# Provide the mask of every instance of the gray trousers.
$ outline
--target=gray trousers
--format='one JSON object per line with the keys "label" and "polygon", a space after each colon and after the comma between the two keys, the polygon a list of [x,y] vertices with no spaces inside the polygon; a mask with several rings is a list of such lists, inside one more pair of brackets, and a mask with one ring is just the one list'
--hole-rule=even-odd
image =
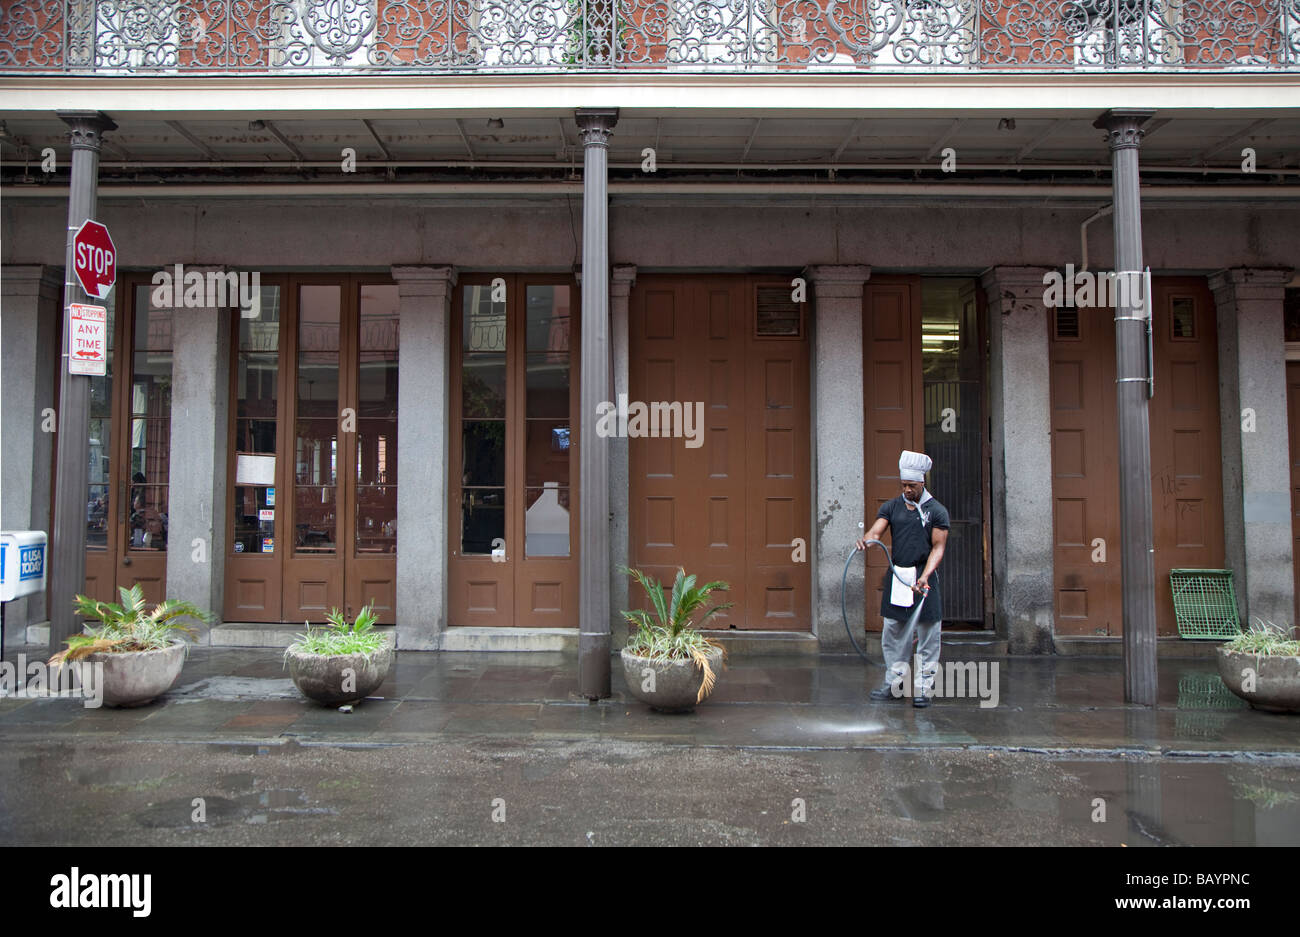
{"label": "gray trousers", "polygon": [[[887,669],[885,688],[897,685],[905,692],[909,674],[912,679],[914,694],[932,696],[935,675],[938,671],[941,646],[941,621],[917,622],[914,628],[908,628],[905,620],[883,618],[883,627],[881,639],[882,655]],[[914,636],[917,642],[916,653],[921,659],[920,669],[913,673],[912,645]]]}

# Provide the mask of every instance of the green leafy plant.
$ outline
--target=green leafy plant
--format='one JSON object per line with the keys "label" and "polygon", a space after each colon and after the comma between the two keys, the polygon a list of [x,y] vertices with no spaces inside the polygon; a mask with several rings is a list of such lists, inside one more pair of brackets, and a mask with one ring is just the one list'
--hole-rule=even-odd
{"label": "green leafy plant", "polygon": [[286,664],[289,653],[294,652],[331,656],[357,654],[371,655],[384,647],[386,643],[385,635],[373,628],[378,616],[373,610],[373,598],[357,615],[350,625],[341,611],[334,607],[327,616],[330,626],[314,631],[308,621],[306,633],[297,635],[297,640],[285,650]]}
{"label": "green leafy plant", "polygon": [[184,620],[192,618],[204,624],[211,623],[212,615],[188,601],[165,600],[149,611],[141,587],[138,583],[129,589],[120,587],[121,604],[103,602],[78,594],[73,601],[78,615],[99,620],[100,626],[88,626],[88,633],[71,636],[64,642],[69,646],[50,658],[49,663],[56,668],[67,662],[79,660],[97,652],[118,653],[155,650],[169,647],[180,635],[197,636],[195,630],[183,624]]}
{"label": "green leafy plant", "polygon": [[643,609],[625,610],[621,613],[628,622],[637,626],[637,632],[630,638],[626,647],[632,654],[651,660],[693,660],[705,675],[696,699],[698,703],[712,691],[716,678],[707,656],[709,649],[722,647],[697,630],[714,615],[733,604],[729,602],[713,606],[692,623],[692,616],[706,605],[711,591],[727,591],[729,585],[724,581],[713,581],[697,587],[695,575],[689,575],[679,566],[670,595],[665,599],[664,588],[658,581],[639,570],[621,566],[620,571],[634,577],[646,592],[655,616]]}
{"label": "green leafy plant", "polygon": [[1224,649],[1231,652],[1251,654],[1257,657],[1270,656],[1300,656],[1300,641],[1291,637],[1291,629],[1260,619],[1255,619],[1249,630],[1244,631],[1223,645]]}

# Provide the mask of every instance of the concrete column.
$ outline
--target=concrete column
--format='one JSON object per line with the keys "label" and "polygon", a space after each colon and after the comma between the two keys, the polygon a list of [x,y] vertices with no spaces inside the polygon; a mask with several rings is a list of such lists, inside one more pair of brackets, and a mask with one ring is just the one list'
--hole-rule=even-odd
{"label": "concrete column", "polygon": [[581,353],[579,459],[580,497],[579,619],[579,692],[591,701],[610,696],[611,640],[610,591],[609,441],[595,433],[597,407],[610,398],[608,203],[607,159],[609,138],[618,119],[618,109],[579,109],[575,115],[584,146],[584,164],[582,269],[589,272],[582,285],[581,310]]}
{"label": "concrete column", "polygon": [[[62,361],[59,368],[60,385],[57,444],[56,504],[48,551],[50,594],[52,605],[50,612],[49,653],[62,649],[65,639],[81,631],[72,600],[85,586],[86,511],[89,455],[89,415],[90,377],[69,374],[66,361],[70,326],[64,314]],[[93,300],[84,293],[73,271],[73,242],[75,233],[87,219],[94,219],[96,211],[97,174],[102,135],[117,128],[106,116],[93,112],[66,112],[59,115],[69,127],[69,139],[72,152],[66,237],[64,302],[83,303]]]}
{"label": "concrete column", "polygon": [[[1118,435],[1124,665],[1126,702],[1150,706],[1157,704],[1157,678],[1154,546],[1149,419],[1149,375],[1147,330],[1151,312],[1132,302],[1137,290],[1121,290],[1115,306],[1117,431]],[[1134,284],[1143,269],[1140,188],[1138,150],[1144,132],[1139,128],[1154,112],[1149,110],[1115,109],[1103,114],[1093,125],[1104,130],[1112,159],[1114,257],[1116,270]]]}
{"label": "concrete column", "polygon": [[[822,651],[852,651],[843,628],[840,599],[841,577],[848,552],[863,533],[860,522],[869,525],[865,506],[863,412],[863,343],[862,302],[864,284],[871,274],[869,265],[824,265],[807,267],[803,273],[812,288],[814,298],[813,333],[814,350],[813,397],[815,480],[815,543],[813,579],[816,589],[814,626]],[[860,566],[854,575],[860,581],[862,573]]]}
{"label": "concrete column", "polygon": [[1013,654],[1052,653],[1054,624],[1053,509],[1051,476],[1049,312],[1044,303],[1043,267],[996,267],[984,273],[981,282],[986,294],[990,333],[991,511],[996,629]]}
{"label": "concrete column", "polygon": [[1283,314],[1284,290],[1290,271],[1237,268],[1220,272],[1209,279],[1217,310],[1225,548],[1228,567],[1232,569],[1239,608],[1248,622],[1255,617],[1283,625],[1293,623],[1293,568],[1287,390]]}
{"label": "concrete column", "polygon": [[391,272],[399,287],[398,463],[398,516],[396,624],[397,646],[404,650],[437,650],[447,622],[447,553],[448,527],[447,502],[449,330],[452,296],[457,276],[453,266],[394,266]]}
{"label": "concrete column", "polygon": [[[237,310],[214,308],[176,308],[172,310],[172,387],[168,508],[167,597],[187,600],[212,611],[219,623],[223,614],[228,495],[227,476],[229,422],[231,331]],[[188,272],[223,272],[221,268],[187,267]],[[181,284],[175,284],[178,297]]]}
{"label": "concrete column", "polygon": [[[0,296],[0,368],[4,376],[4,417],[0,424],[0,470],[0,528],[7,530],[42,530],[50,535],[50,489],[54,422],[54,383],[58,360],[56,341],[60,277],[56,268],[38,266],[6,266],[0,278],[3,292]],[[9,602],[6,609],[7,644],[25,643],[25,627],[47,620],[46,597],[41,593]]]}
{"label": "concrete column", "polygon": [[[618,571],[619,566],[627,565],[629,560],[629,450],[626,436],[606,440],[609,450],[610,617],[612,622],[621,622],[620,610],[629,608],[629,576]],[[614,400],[618,399],[617,395],[629,391],[629,315],[630,293],[635,280],[636,265],[621,264],[613,266],[610,289],[611,334],[611,352],[613,360]],[[613,641],[615,646],[621,646],[621,642]]]}

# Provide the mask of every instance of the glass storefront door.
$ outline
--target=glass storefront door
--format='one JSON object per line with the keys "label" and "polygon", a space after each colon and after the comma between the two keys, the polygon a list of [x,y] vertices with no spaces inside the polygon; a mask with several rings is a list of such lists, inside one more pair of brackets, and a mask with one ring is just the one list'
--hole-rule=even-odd
{"label": "glass storefront door", "polygon": [[449,625],[577,627],[577,509],[578,303],[576,286],[570,278],[520,275],[463,277],[453,311],[448,526],[449,544]]}
{"label": "glass storefront door", "polygon": [[86,510],[86,594],[102,601],[119,602],[118,588],[141,584],[147,601],[154,604],[165,598],[168,519],[172,363],[172,310],[152,308],[149,283],[127,276],[103,303],[108,309],[111,353],[105,377],[90,377],[89,464]]}
{"label": "glass storefront door", "polygon": [[350,617],[371,601],[383,622],[392,623],[395,601],[396,529],[398,293],[391,281],[365,276],[263,278],[261,302],[240,323],[232,370],[231,552],[227,559],[225,618],[236,622],[319,621],[336,606]]}

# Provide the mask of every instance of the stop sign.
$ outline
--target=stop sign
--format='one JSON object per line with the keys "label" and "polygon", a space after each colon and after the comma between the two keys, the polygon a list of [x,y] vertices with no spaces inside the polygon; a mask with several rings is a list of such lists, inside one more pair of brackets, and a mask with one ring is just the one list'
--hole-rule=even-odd
{"label": "stop sign", "polygon": [[89,296],[102,299],[107,297],[115,282],[116,274],[116,250],[108,230],[104,225],[92,220],[86,220],[78,230],[74,238],[74,271],[82,287]]}

